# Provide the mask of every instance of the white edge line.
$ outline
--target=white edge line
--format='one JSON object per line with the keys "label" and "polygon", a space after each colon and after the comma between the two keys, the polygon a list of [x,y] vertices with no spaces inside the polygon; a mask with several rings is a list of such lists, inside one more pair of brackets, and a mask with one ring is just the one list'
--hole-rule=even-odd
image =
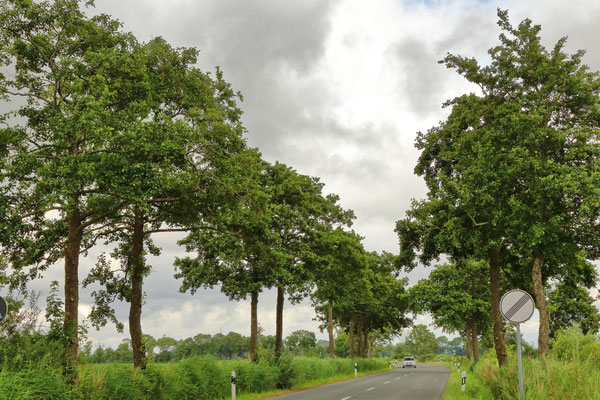
{"label": "white edge line", "polygon": [[375,389],[375,387],[372,387],[368,389],[365,391],[370,391]]}

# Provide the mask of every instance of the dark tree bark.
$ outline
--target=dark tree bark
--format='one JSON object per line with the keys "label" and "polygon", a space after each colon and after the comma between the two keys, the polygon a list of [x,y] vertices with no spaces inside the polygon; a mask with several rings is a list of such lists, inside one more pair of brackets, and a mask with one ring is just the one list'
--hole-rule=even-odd
{"label": "dark tree bark", "polygon": [[353,315],[350,320],[349,329],[349,358],[355,358],[355,347],[354,338],[355,322],[355,318]]}
{"label": "dark tree bark", "polygon": [[[65,360],[64,373],[68,376],[71,383],[78,383],[77,369],[78,351],[78,320],[79,286],[78,273],[79,257],[83,235],[82,215],[77,207],[71,213],[67,220],[68,226],[68,234],[66,247],[64,252],[65,264],[65,316],[64,323],[65,331],[69,339],[66,345],[66,355]],[[78,196],[73,196],[74,204],[79,201]]]}
{"label": "dark tree bark", "polygon": [[367,358],[368,357],[370,358],[369,336],[369,330],[366,324],[364,324],[363,327],[363,358]]}
{"label": "dark tree bark", "polygon": [[500,368],[504,366],[507,362],[507,356],[504,338],[504,325],[500,311],[500,302],[501,298],[500,293],[500,276],[499,253],[497,248],[492,247],[489,251],[490,277],[491,310],[491,316],[493,324],[493,336],[495,349],[498,362]]}
{"label": "dark tree bark", "polygon": [[364,319],[360,318],[357,327],[357,356],[360,358],[364,358],[364,348],[363,346],[364,342],[362,337],[363,333],[363,320]]}
{"label": "dark tree bark", "polygon": [[478,332],[478,327],[477,322],[474,318],[471,322],[471,330],[470,328],[472,340],[471,338],[471,342],[473,351],[472,350],[474,361],[477,362],[479,361],[479,353]]}
{"label": "dark tree bark", "polygon": [[542,274],[542,270],[544,259],[544,255],[536,255],[534,259],[532,271],[533,289],[535,297],[536,308],[539,310],[539,324],[538,347],[538,357],[542,360],[548,350],[549,338],[549,309],[543,285]]}
{"label": "dark tree bark", "polygon": [[277,289],[277,294],[276,317],[276,335],[275,352],[276,358],[280,358],[282,351],[282,346],[283,318],[284,296],[284,292],[283,288],[278,286]]}
{"label": "dark tree bark", "polygon": [[131,338],[134,367],[138,367],[145,370],[147,365],[147,360],[145,344],[143,338],[141,323],[143,287],[144,269],[145,269],[143,257],[144,243],[145,234],[144,231],[144,217],[142,212],[137,207],[134,214],[132,241],[130,257],[131,289],[129,319],[129,330]]}
{"label": "dark tree bark", "polygon": [[258,292],[254,290],[251,294],[251,326],[250,349],[250,357],[253,364],[258,362],[257,350],[258,328],[257,312],[258,296]]}
{"label": "dark tree bark", "polygon": [[472,338],[471,334],[471,330],[470,323],[465,324],[467,325],[465,329],[465,342],[466,356],[468,360],[472,360],[472,353],[471,338]]}
{"label": "dark tree bark", "polygon": [[328,303],[328,327],[329,341],[329,345],[328,349],[329,355],[332,359],[334,356],[334,348],[333,327],[333,303],[331,299],[330,299]]}

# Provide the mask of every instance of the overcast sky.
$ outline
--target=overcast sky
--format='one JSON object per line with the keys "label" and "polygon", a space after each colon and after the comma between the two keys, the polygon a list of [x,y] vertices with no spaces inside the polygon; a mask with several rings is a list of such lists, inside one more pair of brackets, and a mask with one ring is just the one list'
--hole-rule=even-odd
{"label": "overcast sky", "polygon": [[[266,160],[284,162],[301,173],[321,177],[327,191],[340,195],[342,205],[355,211],[357,217],[354,228],[363,237],[367,250],[398,252],[398,240],[393,230],[395,221],[403,217],[412,199],[422,199],[426,192],[424,182],[412,173],[419,154],[414,147],[416,133],[434,126],[448,114],[440,106],[445,100],[476,90],[454,72],[437,63],[448,52],[474,57],[485,63],[487,50],[498,43],[497,8],[507,9],[514,25],[526,17],[543,26],[541,36],[548,48],[562,36],[568,36],[567,49],[572,52],[580,48],[589,50],[584,60],[594,70],[600,70],[600,49],[597,45],[600,34],[600,3],[594,0],[566,2],[562,0],[517,1],[303,0],[96,0],[96,7],[90,13],[107,13],[123,22],[125,30],[133,32],[141,42],[160,35],[175,46],[197,47],[200,51],[199,67],[210,72],[218,65],[223,71],[225,79],[244,95],[242,106],[249,145],[259,148]],[[144,285],[147,295],[142,317],[143,331],[156,337],[166,335],[180,339],[201,333],[236,332],[249,335],[250,302],[231,302],[217,289],[199,291],[194,295],[178,293],[179,284],[173,277],[172,261],[184,251],[176,245],[177,235],[165,235],[154,238],[163,249],[162,255],[151,260],[154,269]],[[306,302],[295,306],[286,303],[284,314],[284,336],[297,329],[318,330],[310,304]],[[275,293],[266,292],[259,297],[259,322],[267,335],[275,332]],[[112,325],[98,332],[90,328],[89,336],[95,345],[115,346],[129,335],[116,333]],[[63,280],[63,265],[59,265],[33,286],[46,293],[51,279]],[[528,342],[537,342],[537,322],[535,318],[522,328]],[[90,289],[82,289],[80,310],[82,318],[89,312],[91,305]],[[81,262],[81,277],[94,264],[99,248]],[[420,269],[408,275],[412,284],[427,275],[430,270]],[[127,304],[116,305],[122,322],[127,322]],[[416,323],[427,323],[431,320],[421,316]]]}

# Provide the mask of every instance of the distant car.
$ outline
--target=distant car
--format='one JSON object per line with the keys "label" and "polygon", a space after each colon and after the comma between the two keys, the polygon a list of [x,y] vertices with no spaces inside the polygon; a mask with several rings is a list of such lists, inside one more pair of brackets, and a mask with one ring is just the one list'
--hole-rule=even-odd
{"label": "distant car", "polygon": [[403,360],[402,364],[402,368],[409,367],[417,368],[416,367],[416,360],[412,357],[405,357]]}

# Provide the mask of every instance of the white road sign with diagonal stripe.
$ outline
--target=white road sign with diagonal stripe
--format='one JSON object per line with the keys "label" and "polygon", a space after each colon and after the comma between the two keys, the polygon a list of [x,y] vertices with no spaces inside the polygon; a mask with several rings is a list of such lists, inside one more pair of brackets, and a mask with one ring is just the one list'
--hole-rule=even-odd
{"label": "white road sign with diagonal stripe", "polygon": [[502,298],[500,304],[501,314],[509,321],[515,323],[521,323],[530,319],[534,311],[535,305],[534,301],[530,294],[520,289],[515,289],[506,293]]}

